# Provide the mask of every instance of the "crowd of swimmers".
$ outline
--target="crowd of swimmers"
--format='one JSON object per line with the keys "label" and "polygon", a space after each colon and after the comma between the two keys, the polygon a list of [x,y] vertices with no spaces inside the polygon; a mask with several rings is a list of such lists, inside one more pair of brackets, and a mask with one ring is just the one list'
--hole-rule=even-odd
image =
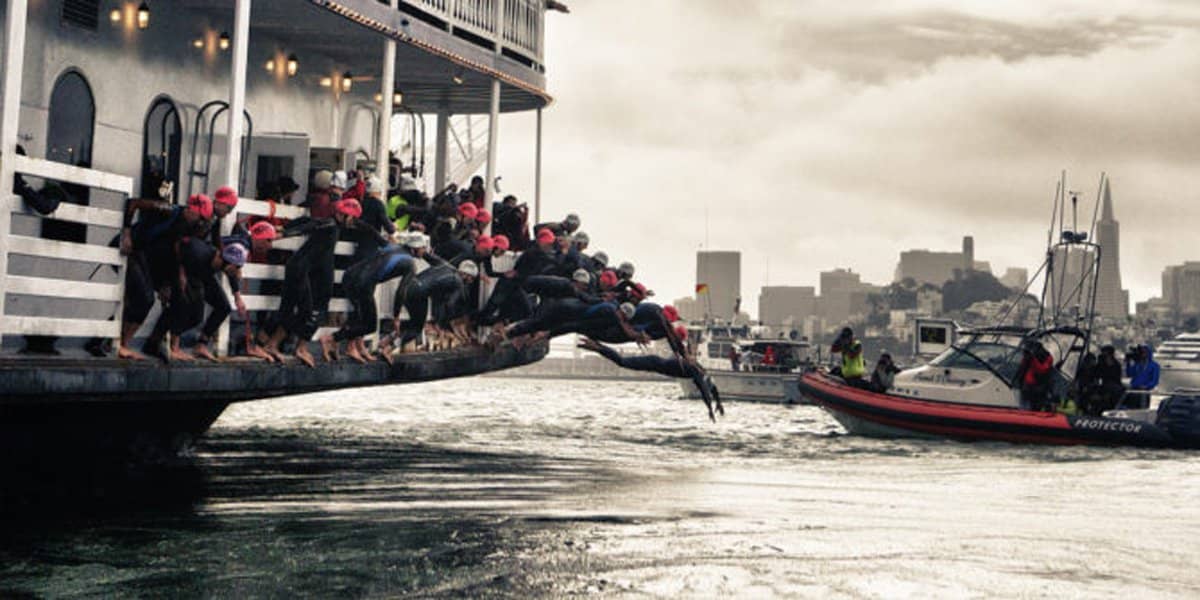
{"label": "crowd of swimmers", "polygon": [[[650,302],[653,292],[637,281],[632,263],[612,264],[606,252],[594,251],[577,215],[530,226],[528,207],[511,194],[487,208],[482,177],[461,190],[452,185],[430,198],[403,180],[392,190],[380,178],[359,173],[320,171],[313,178],[311,191],[300,204],[309,214],[289,221],[273,217],[246,217],[221,227],[239,203],[238,193],[229,186],[173,204],[171,183],[164,183],[157,198],[130,200],[118,244],[128,260],[119,357],[144,361],[149,355],[167,361],[216,360],[211,343],[235,309],[245,323],[244,354],[266,361],[284,363],[287,352],[309,367],[347,357],[361,363],[392,360],[398,354],[474,346],[493,348],[505,343],[520,348],[550,337],[574,333],[583,337],[580,345],[622,366],[695,381],[712,413],[722,409],[710,381],[685,344],[687,333],[675,308]],[[254,263],[283,264],[279,307],[252,320],[245,302],[244,266]],[[606,345],[633,342],[642,346],[664,339],[672,355],[624,356]],[[340,289],[352,309],[343,319],[330,321],[329,306],[335,291],[335,270],[342,269]],[[132,347],[134,335],[144,327],[156,302],[162,307],[140,352]],[[291,203],[298,186],[282,179],[273,189],[283,203]],[[392,298],[390,314],[380,315],[376,300],[382,285]],[[277,240],[300,237],[300,246],[290,253],[274,247]],[[347,259],[334,252],[339,241],[353,241],[356,251]],[[180,342],[196,331],[190,353]],[[309,347],[314,338],[321,350],[318,358]],[[332,325],[337,329],[317,336],[320,327]],[[377,334],[376,343],[368,346],[366,339]]]}

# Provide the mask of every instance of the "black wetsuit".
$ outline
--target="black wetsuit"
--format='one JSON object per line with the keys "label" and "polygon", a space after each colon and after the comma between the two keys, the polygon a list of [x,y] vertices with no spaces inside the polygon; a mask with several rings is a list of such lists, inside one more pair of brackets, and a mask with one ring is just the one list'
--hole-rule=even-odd
{"label": "black wetsuit", "polygon": [[[170,332],[177,337],[204,321],[201,340],[206,342],[214,337],[221,325],[233,310],[229,300],[219,283],[218,276],[221,271],[215,268],[213,264],[218,251],[207,239],[192,237],[182,241],[180,247],[180,260],[187,277],[187,284],[179,301],[172,302],[170,313]],[[229,277],[233,292],[239,292],[237,277]],[[204,318],[204,308],[206,304],[211,308],[209,316]]]}
{"label": "black wetsuit", "polygon": [[[306,241],[289,259],[285,268],[284,287],[277,319],[288,332],[296,336],[302,341],[310,340],[327,314],[329,301],[332,295],[335,264],[334,259],[340,228],[333,218],[321,219],[302,218],[294,221],[285,228],[283,237],[307,235]],[[352,230],[360,235],[380,237],[380,233],[358,220]]]}
{"label": "black wetsuit", "polygon": [[528,295],[521,287],[519,280],[515,277],[505,277],[504,273],[498,272],[493,268],[493,258],[483,261],[484,270],[488,276],[496,280],[495,286],[483,309],[480,311],[479,324],[485,326],[490,326],[500,321],[515,322],[530,317],[533,312],[533,306]]}
{"label": "black wetsuit", "polygon": [[539,248],[531,248],[523,253],[517,261],[515,267],[517,274],[517,280],[523,284],[532,276],[543,275],[556,275],[560,265],[556,253],[543,251]]}
{"label": "black wetsuit", "polygon": [[[405,249],[397,246],[390,246],[385,248],[366,260],[353,265],[344,272],[342,284],[348,299],[354,308],[354,312],[349,321],[333,336],[336,341],[343,341],[356,338],[374,332],[377,326],[378,314],[374,295],[378,284],[399,277],[409,277],[413,271],[415,260]],[[398,289],[397,296],[401,296]]]}
{"label": "black wetsuit", "polygon": [[305,243],[288,259],[285,268],[284,284],[276,320],[291,334],[296,335],[302,342],[310,340],[327,308],[332,291],[334,267],[334,254],[339,232],[338,224],[331,218],[316,219],[304,217],[291,222],[284,230],[282,237],[307,236]]}
{"label": "black wetsuit", "polygon": [[439,326],[447,327],[451,321],[469,313],[468,300],[469,294],[463,281],[453,267],[444,262],[426,270],[415,277],[404,293],[404,307],[408,310],[409,317],[402,330],[401,344],[417,339],[423,331],[432,300],[432,312],[434,320]]}
{"label": "black wetsuit", "polygon": [[123,321],[130,323],[143,323],[154,305],[156,289],[176,286],[171,285],[178,277],[175,242],[191,231],[191,227],[183,216],[183,207],[163,204],[161,209],[149,211],[140,211],[138,222],[130,228],[133,250],[127,261]]}
{"label": "black wetsuit", "polygon": [[583,301],[588,304],[596,304],[604,300],[586,291],[581,291],[576,285],[572,279],[551,275],[534,275],[525,280],[524,288],[527,292],[535,294],[544,300],[550,299],[575,298]]}
{"label": "black wetsuit", "polygon": [[373,197],[368,197],[361,200],[363,212],[359,221],[366,226],[362,228],[355,228],[348,239],[356,242],[356,249],[350,264],[357,264],[372,257],[378,251],[386,247],[386,241],[380,237],[379,232],[390,234],[395,232],[395,225],[388,219],[386,207],[381,200]]}
{"label": "black wetsuit", "polygon": [[711,409],[714,399],[720,407],[719,397],[716,390],[704,369],[694,362],[685,360],[676,356],[670,357],[663,357],[655,355],[642,355],[626,357],[609,347],[600,345],[596,352],[621,367],[632,370],[658,373],[672,378],[691,379],[701,394],[707,406]]}
{"label": "black wetsuit", "polygon": [[518,323],[509,330],[509,336],[514,337],[542,331],[549,332],[552,337],[569,333],[588,334],[611,326],[619,327],[619,319],[616,305],[609,303],[589,304],[577,298],[547,299],[540,305],[534,316]]}

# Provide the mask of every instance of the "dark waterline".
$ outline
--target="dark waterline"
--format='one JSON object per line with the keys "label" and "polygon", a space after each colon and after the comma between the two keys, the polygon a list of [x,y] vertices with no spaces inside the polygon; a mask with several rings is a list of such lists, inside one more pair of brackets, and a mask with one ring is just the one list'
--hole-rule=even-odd
{"label": "dark waterline", "polygon": [[639,596],[844,596],[848,597],[1070,595],[1193,596],[1200,581],[1194,570],[1200,532],[1200,461],[1191,454],[1117,449],[1049,448],[866,439],[840,435],[836,424],[817,409],[733,404],[722,424],[709,424],[699,403],[677,400],[674,385],[472,379],[435,384],[311,395],[236,406],[223,416],[188,466],[128,479],[102,479],[101,492],[19,507],[6,514],[0,552],[0,596],[260,597],[298,595],[323,597],[466,596],[546,597],[585,593]]}

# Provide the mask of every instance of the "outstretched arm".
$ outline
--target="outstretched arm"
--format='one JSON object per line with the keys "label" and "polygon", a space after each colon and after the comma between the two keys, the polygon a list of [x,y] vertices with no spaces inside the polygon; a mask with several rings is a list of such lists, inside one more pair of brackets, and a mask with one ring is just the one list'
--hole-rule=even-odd
{"label": "outstretched arm", "polygon": [[619,353],[611,348],[605,345],[586,337],[577,346],[581,348],[592,351],[621,367],[625,366]]}

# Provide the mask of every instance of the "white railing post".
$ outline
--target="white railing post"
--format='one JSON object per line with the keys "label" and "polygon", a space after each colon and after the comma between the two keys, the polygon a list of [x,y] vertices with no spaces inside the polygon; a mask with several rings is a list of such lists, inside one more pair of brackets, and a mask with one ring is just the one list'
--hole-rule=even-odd
{"label": "white railing post", "polygon": [[[225,183],[236,191],[239,198],[243,195],[241,188],[241,175],[243,124],[245,105],[246,74],[248,54],[251,0],[236,0],[233,37],[233,48],[231,65],[227,135],[226,140],[226,155],[227,159]],[[221,325],[216,338],[212,342],[218,356],[225,356],[229,354],[231,343],[229,333],[231,316]],[[230,233],[238,217],[238,213],[235,208],[223,219],[221,235]],[[228,296],[231,290],[226,280],[222,279],[222,287]],[[244,326],[249,327],[248,321]]]}
{"label": "white railing post", "polygon": [[543,111],[540,107],[536,113],[535,183],[534,210],[534,222],[535,224],[540,222],[540,213],[542,190],[542,152],[543,130]]}
{"label": "white railing post", "polygon": [[[381,78],[381,102],[382,106],[378,139],[376,176],[382,179],[384,186],[383,201],[387,203],[389,191],[388,178],[390,167],[391,126],[394,106],[396,49],[396,42],[389,37],[384,43],[383,52],[383,70]],[[377,308],[385,305],[384,297],[387,286],[377,286],[375,299]],[[380,317],[385,313],[377,310],[375,344],[379,344],[382,334]],[[390,0],[392,10],[398,10],[398,0]],[[414,138],[413,145],[417,144]]]}
{"label": "white railing post", "polygon": [[[4,71],[0,112],[0,185],[7,187],[11,185],[15,171],[15,160],[19,123],[27,17],[27,0],[7,0],[5,28]],[[8,254],[8,239],[11,234],[11,213],[5,205],[0,212],[0,323],[5,319],[5,303]],[[3,189],[0,197],[11,196],[11,189]]]}
{"label": "white railing post", "polygon": [[[498,127],[499,123],[501,84],[498,78],[492,80],[491,101],[488,136],[488,148],[485,187],[485,207],[490,209],[494,196],[498,142]],[[504,30],[503,25],[503,0],[493,0],[493,16],[495,23],[495,53],[498,59],[502,54]],[[487,234],[491,233],[489,224]]]}
{"label": "white railing post", "polygon": [[450,119],[449,110],[441,109],[438,114],[436,138],[435,143],[435,174],[433,194],[440,192],[447,185],[448,150]]}

